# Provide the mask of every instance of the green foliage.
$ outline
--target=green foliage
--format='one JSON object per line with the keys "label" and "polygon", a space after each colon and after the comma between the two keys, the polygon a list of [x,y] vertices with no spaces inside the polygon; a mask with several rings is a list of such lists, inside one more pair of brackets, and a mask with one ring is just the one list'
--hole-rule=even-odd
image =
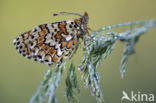
{"label": "green foliage", "polygon": [[[126,71],[127,62],[129,56],[135,53],[134,45],[135,47],[135,45],[138,41],[141,35],[144,34],[155,26],[156,26],[156,21],[147,21],[143,22],[129,22],[127,23],[108,26],[100,29],[95,32],[91,33],[90,36],[86,35],[85,34],[84,41],[84,45],[83,49],[84,53],[82,59],[81,58],[81,63],[78,68],[82,75],[82,78],[84,82],[85,87],[90,87],[91,89],[91,94],[96,97],[97,101],[97,102],[102,103],[104,102],[103,95],[100,86],[100,76],[97,70],[101,63],[111,54],[114,49],[116,41],[124,42],[125,43],[125,47],[124,49],[120,67],[121,77],[123,78]],[[31,99],[29,103],[45,103],[43,102],[52,103],[56,103],[58,102],[56,96],[56,88],[58,87],[63,71],[64,65],[65,67],[65,61],[64,63],[60,65],[57,69],[53,67],[53,69],[49,69],[45,75],[44,79],[41,83],[39,87],[34,95]],[[75,67],[73,63],[72,62],[68,70],[66,81],[66,87],[65,96],[67,97],[68,103],[77,103],[79,102],[77,94],[81,93],[80,92],[79,86],[77,78],[75,71]],[[117,33],[119,32],[105,32],[105,31],[113,29],[113,28],[126,27],[132,27],[128,29],[127,29],[123,32]]]}
{"label": "green foliage", "polygon": [[[36,92],[33,96],[29,102],[30,103],[43,103],[45,102],[45,98],[47,98],[47,103],[57,103],[56,90],[56,89],[58,86],[60,82],[64,67],[66,63],[65,62],[63,63],[56,69],[49,69],[45,74],[44,79],[41,83]],[[55,64],[53,67],[56,66]]]}
{"label": "green foliage", "polygon": [[66,96],[69,103],[78,103],[79,102],[78,99],[77,94],[79,94],[80,93],[79,86],[77,78],[75,71],[75,67],[72,62],[69,68],[66,80],[66,89],[65,96]]}

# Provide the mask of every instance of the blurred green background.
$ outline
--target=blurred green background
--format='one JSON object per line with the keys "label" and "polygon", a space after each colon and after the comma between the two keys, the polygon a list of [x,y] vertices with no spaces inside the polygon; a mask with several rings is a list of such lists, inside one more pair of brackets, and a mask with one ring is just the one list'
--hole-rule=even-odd
{"label": "blurred green background", "polygon": [[[27,31],[40,24],[49,23],[69,19],[74,17],[52,17],[52,14],[61,11],[65,11],[79,13],[88,12],[90,18],[89,22],[89,26],[94,30],[104,26],[126,22],[131,21],[156,19],[156,0],[0,0],[0,40],[0,103],[27,103],[33,94],[43,78],[44,73],[47,71],[48,67],[45,65],[34,62],[23,57],[16,51],[12,43],[13,39],[23,32]],[[122,91],[125,90],[128,94],[132,89],[135,92],[139,91],[142,93],[152,93],[156,95],[156,28],[154,28],[145,35],[142,36],[139,42],[136,46],[136,54],[130,57],[128,61],[128,65],[126,75],[124,79],[121,79],[119,69],[121,57],[124,45],[123,43],[117,43],[116,47],[114,51],[111,56],[109,56],[103,64],[98,70],[101,76],[101,87],[104,95],[105,103],[121,103]],[[80,81],[81,92],[79,96],[80,100],[80,103],[96,103],[96,99],[90,95],[89,89],[84,88],[83,82]],[[65,87],[65,80],[67,69],[63,75],[60,86],[57,90],[57,95],[60,103],[67,103],[66,99],[64,95]],[[80,63],[81,48],[75,55],[74,58],[76,64]],[[77,69],[77,73],[79,80],[81,80],[80,74]],[[124,103],[129,103],[125,101]]]}

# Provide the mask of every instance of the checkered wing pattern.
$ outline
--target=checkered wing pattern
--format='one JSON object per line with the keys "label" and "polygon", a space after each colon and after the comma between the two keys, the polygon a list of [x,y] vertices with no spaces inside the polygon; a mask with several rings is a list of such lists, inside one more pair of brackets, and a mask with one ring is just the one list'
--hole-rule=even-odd
{"label": "checkered wing pattern", "polygon": [[20,54],[29,59],[40,62],[41,63],[49,65],[49,66],[55,63],[59,64],[64,60],[70,58],[76,50],[76,46],[79,38],[82,38],[81,33],[82,35],[82,29],[79,24],[80,24],[80,20],[78,19],[73,19],[75,20],[71,20],[53,23],[46,24],[40,25],[36,27],[31,30],[24,33],[18,36],[13,42],[16,49]]}

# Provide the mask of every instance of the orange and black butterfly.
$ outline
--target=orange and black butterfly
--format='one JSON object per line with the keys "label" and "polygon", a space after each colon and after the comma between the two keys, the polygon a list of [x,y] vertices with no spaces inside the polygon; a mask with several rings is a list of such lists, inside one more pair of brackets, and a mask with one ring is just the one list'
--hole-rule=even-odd
{"label": "orange and black butterfly", "polygon": [[80,18],[57,22],[54,23],[44,24],[37,26],[31,30],[28,31],[18,36],[13,42],[16,49],[20,54],[29,59],[31,59],[35,61],[39,61],[41,63],[49,65],[49,66],[55,63],[60,64],[66,59],[68,59],[73,55],[77,48],[77,44],[80,38],[83,39],[83,38],[85,34],[89,34],[88,29],[88,25],[87,27],[89,17],[88,16],[88,15],[85,11],[84,15],[82,15],[75,13],[60,12],[59,14],[54,14],[54,16],[65,15],[75,15],[80,16]]}

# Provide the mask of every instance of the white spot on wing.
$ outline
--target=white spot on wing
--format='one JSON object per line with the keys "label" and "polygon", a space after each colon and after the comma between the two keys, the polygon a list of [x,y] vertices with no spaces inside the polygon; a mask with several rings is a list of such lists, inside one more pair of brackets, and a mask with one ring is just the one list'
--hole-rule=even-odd
{"label": "white spot on wing", "polygon": [[49,23],[51,24],[47,24],[47,28],[49,29],[50,33],[54,32],[54,28],[52,28],[52,25],[54,24]]}
{"label": "white spot on wing", "polygon": [[60,47],[57,51],[57,55],[60,56],[62,55],[62,50],[61,52]]}
{"label": "white spot on wing", "polygon": [[52,41],[54,41],[50,38],[53,36],[49,33],[46,35],[46,39],[45,43],[47,43],[47,44],[51,42]]}
{"label": "white spot on wing", "polygon": [[66,38],[67,41],[71,40],[72,36],[70,35],[69,34]]}
{"label": "white spot on wing", "polygon": [[52,40],[48,43],[50,43],[50,46],[52,46],[56,45],[56,42]]}

